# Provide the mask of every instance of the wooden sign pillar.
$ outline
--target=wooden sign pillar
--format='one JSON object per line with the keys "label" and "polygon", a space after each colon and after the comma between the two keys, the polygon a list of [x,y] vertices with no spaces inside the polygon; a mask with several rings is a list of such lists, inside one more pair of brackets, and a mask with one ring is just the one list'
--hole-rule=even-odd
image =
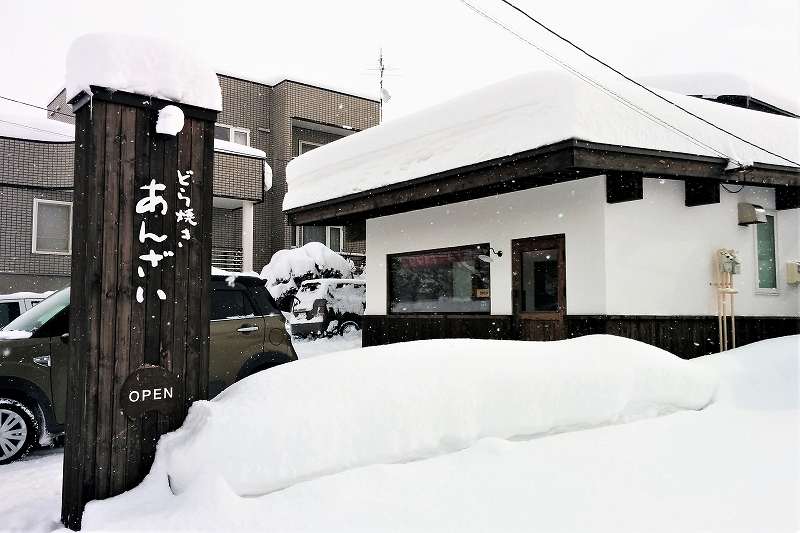
{"label": "wooden sign pillar", "polygon": [[[70,529],[79,529],[86,502],[115,496],[137,485],[150,469],[159,436],[180,426],[192,401],[207,398],[214,122],[218,112],[95,87],[93,99],[76,97],[76,124],[69,372],[61,522]],[[185,117],[183,129],[175,136],[155,133],[158,111],[170,103],[182,109]]]}

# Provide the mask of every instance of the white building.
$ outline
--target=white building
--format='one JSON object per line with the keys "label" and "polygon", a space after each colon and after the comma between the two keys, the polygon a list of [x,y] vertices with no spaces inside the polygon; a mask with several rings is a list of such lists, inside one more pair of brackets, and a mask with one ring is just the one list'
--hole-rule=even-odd
{"label": "white building", "polygon": [[[715,101],[658,91],[670,103],[631,84],[607,80],[602,89],[565,74],[537,73],[518,77],[361,133],[297,159],[287,167],[289,191],[283,206],[293,224],[328,224],[367,218],[367,310],[364,345],[432,337],[515,338],[541,340],[603,332],[635,337],[689,357],[718,350],[718,249],[735,249],[742,269],[733,278],[738,343],[800,331],[800,288],[792,273],[800,256],[800,126],[796,110],[770,106],[769,112],[726,105],[718,102],[749,102],[752,95],[715,95]],[[740,206],[761,213],[761,224],[739,217]],[[761,110],[764,100],[752,97]]]}

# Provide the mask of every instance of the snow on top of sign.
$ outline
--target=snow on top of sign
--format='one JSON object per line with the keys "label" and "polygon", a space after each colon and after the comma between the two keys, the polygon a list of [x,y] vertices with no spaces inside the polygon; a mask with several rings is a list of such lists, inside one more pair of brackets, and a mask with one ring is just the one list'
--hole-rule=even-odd
{"label": "snow on top of sign", "polygon": [[70,142],[74,140],[74,125],[46,118],[43,114],[17,115],[0,115],[0,137],[5,137],[28,140],[55,142]]}
{"label": "snow on top of sign", "polygon": [[106,33],[95,33],[81,36],[72,43],[67,55],[66,78],[66,98],[68,102],[82,91],[91,94],[91,85],[143,95],[219,111],[222,107],[221,91],[216,73],[190,51],[174,43],[148,37]]}
{"label": "snow on top of sign", "polygon": [[[718,153],[638,113],[601,90],[568,74],[559,72],[536,72],[515,77],[456,98],[428,109],[367,129],[311,151],[291,161],[287,168],[288,193],[284,200],[283,209],[291,209],[513,154],[573,138],[600,143],[720,157]],[[796,161],[800,158],[800,120],[738,108],[683,95],[661,92],[664,96],[697,114],[756,143]],[[784,165],[788,163],[720,132],[628,82],[613,78],[603,81],[604,85],[638,106],[734,159]]]}
{"label": "snow on top of sign", "polygon": [[707,72],[704,73],[655,75],[642,77],[641,81],[646,84],[661,89],[686,95],[713,96],[732,95],[748,96],[800,116],[800,98],[796,96],[790,98],[758,83],[736,74],[716,72]]}

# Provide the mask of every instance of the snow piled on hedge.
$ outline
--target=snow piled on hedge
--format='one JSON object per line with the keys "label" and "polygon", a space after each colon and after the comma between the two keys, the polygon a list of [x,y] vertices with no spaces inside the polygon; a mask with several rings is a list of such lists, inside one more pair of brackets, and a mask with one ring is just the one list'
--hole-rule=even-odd
{"label": "snow piled on hedge", "polygon": [[261,275],[267,282],[267,288],[281,309],[287,310],[302,281],[309,279],[328,278],[353,278],[353,263],[330,249],[322,243],[310,242],[301,247],[279,251],[274,254],[270,262],[262,270]]}
{"label": "snow piled on hedge", "polygon": [[182,428],[160,440],[155,463],[146,481],[131,493],[131,499],[165,488],[166,478],[175,495],[221,479],[238,496],[262,495],[307,480],[366,465],[405,462],[466,448],[480,439],[543,435],[635,420],[685,409],[703,409],[712,399],[716,386],[716,375],[664,351],[636,341],[610,336],[590,336],[557,342],[533,342],[456,339],[419,341],[341,352],[273,368],[237,383],[212,401],[195,402]]}

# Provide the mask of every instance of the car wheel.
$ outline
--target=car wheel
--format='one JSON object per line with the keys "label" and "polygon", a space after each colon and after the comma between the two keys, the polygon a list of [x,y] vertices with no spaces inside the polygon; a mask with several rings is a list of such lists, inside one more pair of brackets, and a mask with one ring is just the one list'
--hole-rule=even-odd
{"label": "car wheel", "polygon": [[23,457],[29,453],[36,442],[38,425],[35,417],[31,411],[18,401],[6,398],[0,398],[0,465],[10,463]]}
{"label": "car wheel", "polygon": [[343,336],[353,334],[361,329],[356,322],[349,321],[343,323],[339,328],[339,334]]}

